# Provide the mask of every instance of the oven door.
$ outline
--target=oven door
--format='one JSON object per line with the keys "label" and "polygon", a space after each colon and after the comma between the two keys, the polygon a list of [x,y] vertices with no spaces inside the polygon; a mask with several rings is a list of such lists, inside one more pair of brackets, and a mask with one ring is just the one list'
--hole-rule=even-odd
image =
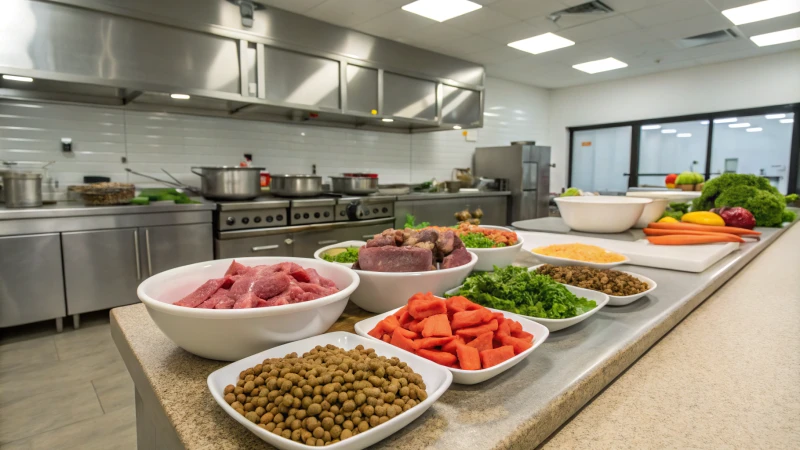
{"label": "oven door", "polygon": [[250,237],[231,239],[215,239],[215,259],[237,258],[261,256],[293,256],[293,242],[291,233],[283,233],[274,235]]}

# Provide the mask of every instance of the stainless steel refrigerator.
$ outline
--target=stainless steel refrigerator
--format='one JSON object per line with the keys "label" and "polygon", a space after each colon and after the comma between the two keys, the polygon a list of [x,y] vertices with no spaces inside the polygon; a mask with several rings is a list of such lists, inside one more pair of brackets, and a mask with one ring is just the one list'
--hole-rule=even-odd
{"label": "stainless steel refrigerator", "polygon": [[549,216],[550,152],[550,147],[538,146],[531,142],[515,142],[508,146],[477,148],[474,157],[474,167],[476,176],[507,179],[509,188],[512,193],[508,210],[508,223],[524,220]]}

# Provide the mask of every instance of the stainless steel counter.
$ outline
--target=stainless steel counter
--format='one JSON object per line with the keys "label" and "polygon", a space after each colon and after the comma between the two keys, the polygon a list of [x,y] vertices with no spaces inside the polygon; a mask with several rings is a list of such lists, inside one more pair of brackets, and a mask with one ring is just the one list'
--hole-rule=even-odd
{"label": "stainless steel counter", "polygon": [[456,193],[448,193],[444,192],[440,193],[413,193],[397,196],[397,202],[406,201],[430,200],[443,199],[452,199],[472,197],[486,197],[511,196],[511,191],[493,191],[471,192],[462,192]]}
{"label": "stainless steel counter", "polygon": [[197,204],[178,204],[164,203],[145,205],[86,206],[78,202],[60,203],[34,208],[6,208],[4,204],[0,204],[0,220],[47,218],[95,216],[107,215],[138,214],[175,212],[196,211],[211,211],[215,209],[215,203],[205,202]]}

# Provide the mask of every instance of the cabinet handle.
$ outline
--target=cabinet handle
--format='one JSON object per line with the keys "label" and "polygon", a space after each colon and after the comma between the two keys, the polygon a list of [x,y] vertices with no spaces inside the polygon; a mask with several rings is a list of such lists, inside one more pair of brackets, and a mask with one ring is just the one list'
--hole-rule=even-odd
{"label": "cabinet handle", "polygon": [[139,244],[138,229],[133,231],[134,238],[135,262],[136,268],[137,280],[141,280],[141,270],[140,265]]}
{"label": "cabinet handle", "polygon": [[286,240],[284,241],[286,245],[292,245],[294,241],[292,240],[294,239],[286,238],[288,239],[284,239]]}
{"label": "cabinet handle", "polygon": [[148,276],[152,276],[153,275],[152,266],[151,255],[150,244],[149,233],[149,229],[145,229],[145,238],[146,252],[148,272]]}
{"label": "cabinet handle", "polygon": [[269,245],[265,246],[261,246],[253,247],[251,249],[252,252],[256,252],[268,250],[277,249],[279,248],[279,245]]}
{"label": "cabinet handle", "polygon": [[324,240],[322,241],[318,241],[318,245],[323,245],[334,244],[338,242],[337,240]]}
{"label": "cabinet handle", "polygon": [[362,239],[373,239],[375,235],[373,234],[369,234],[365,235],[362,235]]}

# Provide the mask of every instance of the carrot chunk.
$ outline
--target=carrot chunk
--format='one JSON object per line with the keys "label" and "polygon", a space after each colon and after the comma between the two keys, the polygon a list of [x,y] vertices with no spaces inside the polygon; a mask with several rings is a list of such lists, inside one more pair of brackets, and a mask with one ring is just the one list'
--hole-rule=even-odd
{"label": "carrot chunk", "polygon": [[456,330],[456,334],[466,338],[467,337],[476,337],[488,331],[494,331],[498,329],[498,325],[497,320],[494,319],[489,322],[478,326]]}
{"label": "carrot chunk", "polygon": [[465,345],[466,343],[463,337],[459,336],[455,336],[453,340],[448,343],[441,346],[441,350],[449,353],[456,354],[457,348],[460,345]]}
{"label": "carrot chunk", "polygon": [[493,319],[493,314],[487,308],[482,308],[477,310],[458,312],[454,314],[451,324],[452,329],[457,330],[457,329],[473,327]]}
{"label": "carrot chunk", "polygon": [[430,360],[444,366],[450,366],[457,362],[457,356],[450,353],[440,351],[424,349],[419,349],[421,350],[417,350],[416,354],[422,357]]}
{"label": "carrot chunk", "polygon": [[446,314],[447,312],[446,304],[444,299],[434,297],[431,293],[423,294],[417,293],[408,301],[408,309],[410,314],[416,319],[422,319],[439,314]]}
{"label": "carrot chunk", "polygon": [[403,335],[402,331],[408,331],[398,327],[394,332],[391,339],[390,344],[405,350],[413,353],[415,350],[413,341],[404,335]]}
{"label": "carrot chunk", "polygon": [[408,311],[408,307],[407,305],[400,308],[400,309],[393,314],[399,321],[405,312],[406,313]]}
{"label": "carrot chunk", "polygon": [[500,364],[505,361],[514,357],[515,356],[513,346],[507,345],[495,349],[482,351],[479,353],[483,368],[488,368]]}
{"label": "carrot chunk", "polygon": [[449,320],[446,314],[439,314],[426,318],[424,326],[421,334],[424,337],[443,337],[452,336],[452,332]]}
{"label": "carrot chunk", "polygon": [[528,342],[533,342],[534,338],[534,335],[530,333],[524,331],[520,331],[518,332],[512,332],[512,337],[518,338],[524,340]]}
{"label": "carrot chunk", "polygon": [[532,343],[521,339],[510,336],[501,336],[499,339],[504,346],[512,346],[515,354],[519,354],[532,347]]}
{"label": "carrot chunk", "polygon": [[426,318],[421,320],[415,320],[408,324],[407,329],[415,332],[419,334],[421,334],[424,328]]}
{"label": "carrot chunk", "polygon": [[418,339],[413,341],[415,349],[427,349],[435,347],[442,346],[450,342],[455,339],[454,335],[449,337],[433,337]]}
{"label": "carrot chunk", "polygon": [[479,352],[476,348],[464,345],[457,347],[457,356],[461,369],[466,370],[481,370],[481,361]]}
{"label": "carrot chunk", "polygon": [[389,334],[384,334],[382,338],[383,341],[387,343],[389,343],[391,342],[391,338]]}
{"label": "carrot chunk", "polygon": [[373,329],[368,332],[368,336],[369,335],[377,339],[381,339],[383,334],[383,331],[379,322],[379,324],[374,327]]}
{"label": "carrot chunk", "polygon": [[494,335],[492,331],[487,331],[477,337],[466,345],[475,348],[479,351],[490,350],[494,347],[492,344]]}
{"label": "carrot chunk", "polygon": [[402,327],[399,327],[395,328],[394,333],[398,332],[405,337],[409,339],[417,339],[421,336],[419,334],[413,331],[405,329]]}
{"label": "carrot chunk", "polygon": [[509,323],[507,323],[511,321],[505,321],[501,324],[500,324],[497,330],[496,334],[498,337],[498,341],[500,337],[507,336],[511,336],[511,331]]}
{"label": "carrot chunk", "polygon": [[400,326],[398,319],[394,315],[388,316],[379,322],[378,326],[387,334],[392,334],[396,328]]}
{"label": "carrot chunk", "polygon": [[521,323],[517,322],[518,321],[509,320],[509,324],[512,336],[514,332],[518,332],[522,331],[522,327]]}
{"label": "carrot chunk", "polygon": [[413,321],[414,319],[407,310],[405,310],[398,319],[399,322],[401,327],[406,327],[409,323]]}
{"label": "carrot chunk", "polygon": [[462,296],[449,297],[445,302],[449,316],[458,312],[479,309],[483,307],[472,302],[466,298]]}

